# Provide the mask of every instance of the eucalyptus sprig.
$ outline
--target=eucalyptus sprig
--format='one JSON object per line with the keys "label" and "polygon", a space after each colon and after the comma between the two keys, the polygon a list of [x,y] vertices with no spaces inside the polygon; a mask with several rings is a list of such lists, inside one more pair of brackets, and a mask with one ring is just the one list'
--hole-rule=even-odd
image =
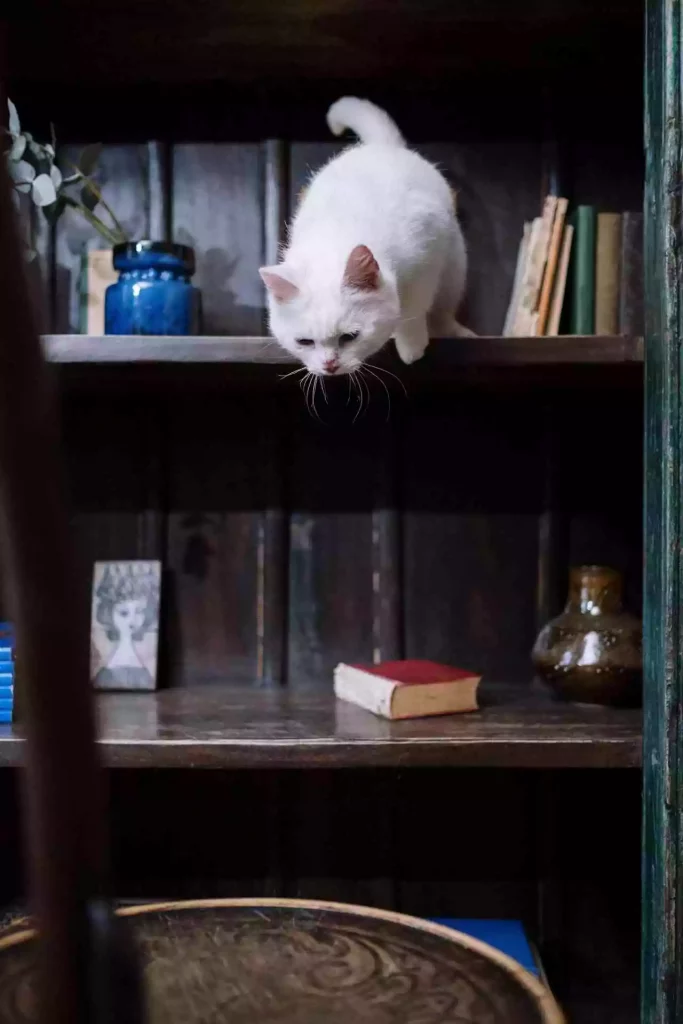
{"label": "eucalyptus sprig", "polygon": [[[6,153],[9,174],[17,194],[30,194],[31,200],[43,213],[50,224],[55,224],[66,208],[71,208],[91,224],[111,246],[128,240],[126,233],[92,176],[102,151],[101,144],[86,145],[77,163],[69,165],[69,174],[65,176],[56,163],[56,140],[53,128],[50,143],[39,143],[30,133],[22,131],[16,106],[8,99],[8,127],[3,131],[9,142]],[[106,216],[106,220],[97,212],[99,207]]]}

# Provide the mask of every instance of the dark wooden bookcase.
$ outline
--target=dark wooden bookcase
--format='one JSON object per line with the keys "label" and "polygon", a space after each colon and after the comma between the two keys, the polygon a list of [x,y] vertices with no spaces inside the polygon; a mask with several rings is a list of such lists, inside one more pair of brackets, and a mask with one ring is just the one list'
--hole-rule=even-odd
{"label": "dark wooden bookcase", "polygon": [[[49,356],[61,389],[64,437],[84,582],[95,559],[151,557],[163,560],[165,596],[160,693],[100,697],[103,743],[109,765],[117,885],[121,897],[286,894],[365,902],[427,916],[520,917],[538,945],[554,990],[576,1024],[637,1021],[641,948],[644,952],[643,1021],[674,1024],[683,1014],[678,949],[680,630],[680,12],[672,2],[648,0],[646,49],[643,0],[567,0],[529,5],[503,0],[250,3],[39,0],[8,22],[9,90],[27,127],[39,135],[52,119],[66,149],[102,139],[101,175],[108,196],[134,237],[171,236],[196,247],[206,332],[199,338],[89,338],[77,334],[74,263],[93,234],[68,216],[52,231],[33,225],[39,258],[32,270]],[[407,370],[387,353],[386,366],[404,382],[391,387],[391,414],[378,384],[367,412],[355,419],[342,381],[310,416],[284,357],[266,338],[258,266],[275,252],[286,219],[307,174],[335,150],[323,122],[328,102],[348,91],[387,105],[410,141],[442,166],[456,188],[472,261],[466,320],[482,337],[468,342],[435,341],[423,362]],[[550,189],[605,209],[641,209],[647,163],[648,338],[500,339],[521,228]],[[640,713],[553,704],[533,686],[529,654],[537,630],[563,603],[569,564],[603,562],[624,571],[630,609],[641,613],[646,590],[646,754]],[[391,725],[332,702],[331,673],[337,660],[427,655],[482,670],[486,708],[475,718]],[[14,900],[22,890],[14,771],[22,741],[9,730],[0,736],[2,898]],[[643,380],[647,380],[647,560],[643,587]],[[641,764],[646,768],[645,929],[641,944]],[[647,161],[643,160],[643,78],[648,53]]]}

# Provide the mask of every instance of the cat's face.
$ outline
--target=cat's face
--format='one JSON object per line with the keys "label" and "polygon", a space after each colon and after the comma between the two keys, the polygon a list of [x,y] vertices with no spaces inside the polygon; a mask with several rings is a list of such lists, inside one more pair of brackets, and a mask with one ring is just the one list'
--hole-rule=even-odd
{"label": "cat's face", "polygon": [[395,332],[399,317],[399,303],[395,288],[382,278],[378,264],[367,246],[358,246],[350,253],[341,282],[331,282],[327,288],[313,290],[285,263],[261,269],[260,273],[268,290],[271,332],[281,345],[304,363],[307,369],[316,375],[331,376],[353,373],[373,354],[380,350]]}

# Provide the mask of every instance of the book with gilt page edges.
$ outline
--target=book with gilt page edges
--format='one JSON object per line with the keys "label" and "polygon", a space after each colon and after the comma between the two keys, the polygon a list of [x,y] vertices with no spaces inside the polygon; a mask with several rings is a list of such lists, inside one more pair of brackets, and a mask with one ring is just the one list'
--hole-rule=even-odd
{"label": "book with gilt page edges", "polygon": [[459,668],[424,660],[406,660],[364,665],[339,664],[334,671],[334,691],[337,698],[353,703],[380,716],[391,719],[401,719],[477,711],[477,691],[481,676]]}

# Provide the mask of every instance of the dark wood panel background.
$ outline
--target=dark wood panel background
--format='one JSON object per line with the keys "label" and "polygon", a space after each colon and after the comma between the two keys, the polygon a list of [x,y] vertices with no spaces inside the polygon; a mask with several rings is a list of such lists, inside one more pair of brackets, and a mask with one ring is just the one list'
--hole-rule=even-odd
{"label": "dark wood panel background", "polygon": [[[191,381],[167,395],[135,391],[65,398],[66,431],[76,530],[86,580],[97,557],[160,557],[165,567],[162,685],[252,681],[257,685],[329,686],[337,661],[402,656],[436,657],[482,671],[490,681],[529,683],[529,653],[538,624],[560,607],[570,561],[606,562],[626,571],[630,607],[640,611],[641,410],[637,393],[597,390],[546,395],[541,380],[527,387],[457,387],[428,389],[408,377],[408,397],[387,377],[388,394],[372,379],[370,408],[357,417],[357,400],[342,381],[328,384],[328,402],[318,393],[316,416],[309,414],[295,380],[245,388],[227,378],[220,391],[198,392]],[[197,249],[197,283],[202,290],[204,330],[219,335],[263,332],[263,295],[257,271],[277,243],[277,227],[314,171],[341,147],[332,141],[239,142],[227,141],[106,145],[99,173],[103,187],[133,237],[159,227]],[[498,333],[506,310],[522,223],[536,212],[549,179],[561,180],[574,198],[634,206],[640,191],[640,155],[630,141],[618,189],[613,187],[618,147],[606,137],[601,146],[604,167],[587,171],[582,133],[555,147],[537,131],[515,141],[471,128],[461,143],[426,142],[419,147],[452,181],[471,254],[466,320],[479,333]],[[53,330],[73,330],[77,325],[76,263],[83,249],[95,242],[93,232],[70,215],[52,232],[38,232],[37,286],[45,281]],[[535,124],[548,115],[539,99]]]}
{"label": "dark wood panel background", "polygon": [[227,385],[219,392],[175,394],[165,398],[143,393],[69,397],[64,411],[76,537],[87,577],[94,559],[159,557],[165,566],[164,685],[246,682],[330,688],[335,663],[401,655],[436,658],[482,671],[489,681],[522,684],[531,682],[529,654],[539,621],[558,611],[565,594],[568,564],[604,562],[625,572],[629,607],[639,613],[642,589],[640,396],[634,392],[560,392],[553,398],[557,431],[548,436],[547,399],[542,389],[519,394],[453,386],[445,389],[412,388],[408,398],[395,392],[391,420],[386,421],[386,394],[376,387],[369,410],[355,422],[344,381],[332,382],[318,419],[308,413],[297,385],[284,381],[269,387]]}

